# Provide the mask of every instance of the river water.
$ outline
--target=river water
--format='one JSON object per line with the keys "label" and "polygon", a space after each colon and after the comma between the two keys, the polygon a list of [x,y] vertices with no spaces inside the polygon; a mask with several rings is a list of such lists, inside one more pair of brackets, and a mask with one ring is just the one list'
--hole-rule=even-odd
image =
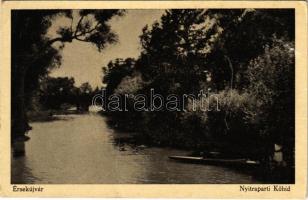
{"label": "river water", "polygon": [[12,157],[11,178],[11,183],[36,184],[47,184],[51,183],[60,184],[118,184],[123,183],[127,184],[162,183],[250,183],[258,183],[251,175],[231,169],[217,166],[204,165],[181,163],[167,159],[171,155],[186,155],[191,152],[167,148],[158,148],[148,147],[136,148],[126,144],[122,146],[117,145],[116,139],[122,136],[125,133],[120,133],[108,127],[106,122],[106,118],[94,113],[78,115],[68,115],[58,116],[59,119],[52,121],[31,123],[33,129],[28,135],[32,138],[24,144],[25,152],[25,156]]}

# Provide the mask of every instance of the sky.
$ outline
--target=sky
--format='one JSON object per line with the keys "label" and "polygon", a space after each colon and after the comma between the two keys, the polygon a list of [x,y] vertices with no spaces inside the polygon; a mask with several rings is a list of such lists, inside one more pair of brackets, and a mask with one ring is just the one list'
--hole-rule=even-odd
{"label": "sky", "polygon": [[[130,57],[137,58],[140,54],[141,49],[139,37],[142,33],[142,29],[146,24],[150,25],[159,20],[164,11],[165,10],[127,10],[126,14],[121,17],[114,17],[110,22],[111,28],[118,36],[118,42],[108,46],[103,51],[99,52],[95,46],[91,44],[74,40],[72,43],[65,43],[65,47],[62,51],[62,63],[60,68],[54,69],[49,76],[58,77],[64,77],[66,76],[75,78],[75,85],[78,86],[85,82],[89,82],[93,87],[102,86],[102,67],[107,65],[112,60],[119,58],[125,58]],[[52,29],[49,34],[51,35],[55,34],[56,25]],[[61,23],[56,20],[54,24],[58,24]]]}

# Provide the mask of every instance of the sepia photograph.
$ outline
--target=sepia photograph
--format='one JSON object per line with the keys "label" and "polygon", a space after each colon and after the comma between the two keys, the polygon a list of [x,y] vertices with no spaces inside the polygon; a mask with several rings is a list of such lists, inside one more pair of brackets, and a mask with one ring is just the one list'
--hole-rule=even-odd
{"label": "sepia photograph", "polygon": [[27,1],[16,4],[12,2],[1,2],[1,49],[5,52],[1,55],[0,116],[0,147],[0,163],[3,168],[0,172],[0,196],[62,196],[76,197],[89,196],[106,197],[239,198],[302,197],[306,185],[307,159],[307,6],[304,2],[227,2],[223,5],[218,2],[160,2],[156,5],[152,2],[82,2],[36,2]]}
{"label": "sepia photograph", "polygon": [[294,9],[158,9],[142,10],[138,9],[118,10],[109,9],[90,10],[11,10],[12,32],[11,83],[12,87],[11,100],[12,159],[11,164],[11,182],[24,184],[39,183],[45,184],[136,183],[180,184],[195,183],[213,184],[226,183],[240,184],[247,183],[294,183],[295,134],[295,51],[294,40],[295,28]]}

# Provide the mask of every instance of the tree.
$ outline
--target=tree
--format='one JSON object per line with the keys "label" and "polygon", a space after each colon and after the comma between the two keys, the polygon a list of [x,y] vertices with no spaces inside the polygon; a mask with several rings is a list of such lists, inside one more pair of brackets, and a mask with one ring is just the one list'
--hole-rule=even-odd
{"label": "tree", "polygon": [[75,99],[75,88],[74,84],[75,82],[73,78],[63,77],[59,77],[55,78],[51,77],[48,77],[42,81],[40,85],[40,102],[43,106],[44,107],[48,109],[60,109],[61,104],[67,103],[74,104],[73,99]]}
{"label": "tree", "polygon": [[271,9],[209,9],[206,13],[214,22],[214,26],[218,27],[217,29],[221,30],[217,39],[212,43],[210,52],[207,56],[206,62],[213,77],[213,82],[218,90],[223,90],[226,86],[230,88],[230,83],[233,79],[233,87],[240,90],[247,84],[247,80],[245,76],[245,72],[251,59],[253,59],[263,53],[266,46],[272,46],[275,38],[283,38],[287,41],[291,41],[294,40],[295,28],[295,19],[294,10],[290,9],[281,9],[277,10]]}
{"label": "tree", "polygon": [[81,85],[78,89],[78,94],[76,98],[77,104],[78,105],[77,108],[78,110],[87,111],[88,111],[88,108],[91,103],[91,99],[93,91],[91,85],[87,82],[86,82],[82,84]]}
{"label": "tree", "polygon": [[135,65],[135,60],[131,58],[128,58],[124,60],[122,59],[117,59],[114,61],[110,61],[107,66],[103,67],[102,72],[103,70],[103,83],[107,85],[106,87],[106,91],[107,95],[111,95],[121,82],[124,77],[131,75],[134,69]]}
{"label": "tree", "polygon": [[281,39],[276,39],[272,47],[266,46],[264,54],[261,55],[250,61],[247,71],[247,77],[249,81],[249,85],[246,90],[255,97],[258,103],[254,109],[255,115],[259,120],[259,133],[269,141],[269,144],[272,151],[274,150],[273,144],[278,144],[282,145],[286,158],[290,165],[294,165],[295,132],[295,63],[294,42],[287,42]]}
{"label": "tree", "polygon": [[[26,131],[30,129],[27,118],[25,105],[26,93],[26,88],[33,89],[37,84],[38,78],[48,73],[51,67],[59,66],[61,57],[58,50],[52,46],[56,42],[61,42],[62,46],[66,42],[71,42],[75,40],[86,42],[96,45],[99,51],[103,49],[108,43],[116,42],[116,35],[111,30],[107,22],[115,15],[122,15],[124,11],[118,10],[79,10],[76,14],[71,10],[42,10],[38,11],[28,10],[16,10],[12,12],[12,101],[12,139],[19,137],[23,137]],[[59,28],[57,37],[51,39],[46,37],[47,29],[51,26],[53,19],[58,16],[62,16],[71,20],[71,27],[64,26]],[[78,18],[76,24],[76,18]]]}
{"label": "tree", "polygon": [[[199,90],[199,80],[203,79],[206,68],[205,63],[205,56],[208,47],[206,41],[210,39],[211,35],[211,27],[209,19],[205,16],[205,10],[199,9],[186,9],[182,10],[167,10],[161,18],[161,22],[154,23],[151,28],[146,26],[143,30],[143,34],[140,36],[143,49],[142,53],[136,64],[137,69],[141,71],[144,79],[151,82],[150,86],[163,94],[170,92],[181,94],[186,92],[194,93]],[[177,84],[179,87],[173,88],[169,87]]]}
{"label": "tree", "polygon": [[[209,19],[204,15],[205,10],[186,9],[184,10],[167,10],[162,17],[160,22],[156,22],[150,27],[144,27],[140,40],[142,47],[142,52],[140,57],[134,62],[132,66],[126,67],[126,65],[117,66],[113,62],[109,66],[110,71],[105,70],[104,82],[109,93],[127,94],[136,93],[150,95],[150,89],[155,89],[156,92],[166,97],[169,94],[175,94],[179,95],[186,94],[194,94],[199,92],[200,82],[205,82],[206,76],[205,72],[206,66],[204,62],[208,47],[207,41],[212,35],[210,31],[212,27],[209,24]],[[135,112],[128,97],[127,105],[128,112],[124,112],[120,113],[112,112],[112,116],[124,127],[131,129],[137,128],[146,130],[142,131],[143,135],[163,143],[175,143],[179,140],[183,142],[184,138],[177,134],[183,126],[175,125],[181,116],[176,112],[171,112],[164,110],[160,112]],[[191,136],[187,132],[186,139]],[[156,128],[159,123],[160,129]],[[171,128],[174,128],[171,134]],[[186,142],[190,144],[193,142]]]}

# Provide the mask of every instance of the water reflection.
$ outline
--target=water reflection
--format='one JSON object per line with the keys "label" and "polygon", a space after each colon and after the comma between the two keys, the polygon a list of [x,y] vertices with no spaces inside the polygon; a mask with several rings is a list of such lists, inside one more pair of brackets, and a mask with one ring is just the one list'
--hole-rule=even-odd
{"label": "water reflection", "polygon": [[26,155],[25,154],[25,141],[17,141],[12,144],[13,150],[14,151],[12,153],[14,157],[18,157]]}
{"label": "water reflection", "polygon": [[32,184],[36,183],[37,180],[38,182],[38,178],[37,178],[33,175],[31,171],[32,171],[31,168],[28,167],[27,161],[27,157],[23,156],[19,156],[15,157],[15,156],[10,159],[12,159],[14,164],[12,166],[11,182],[15,184],[23,184],[27,183],[28,184]]}
{"label": "water reflection", "polygon": [[186,155],[188,152],[173,149],[163,148],[151,148],[143,146],[138,147],[121,142],[120,138],[126,135],[115,131],[107,126],[105,118],[93,113],[92,114],[76,115],[70,115],[56,116],[62,119],[48,122],[37,122],[30,124],[33,128],[30,134],[31,139],[20,146],[26,150],[25,157],[12,157],[12,183],[29,183],[44,184],[49,183],[66,184],[87,184],[94,183],[98,184],[119,183],[226,183],[257,183],[251,175],[221,167],[213,166],[179,163],[168,159],[168,155]]}

